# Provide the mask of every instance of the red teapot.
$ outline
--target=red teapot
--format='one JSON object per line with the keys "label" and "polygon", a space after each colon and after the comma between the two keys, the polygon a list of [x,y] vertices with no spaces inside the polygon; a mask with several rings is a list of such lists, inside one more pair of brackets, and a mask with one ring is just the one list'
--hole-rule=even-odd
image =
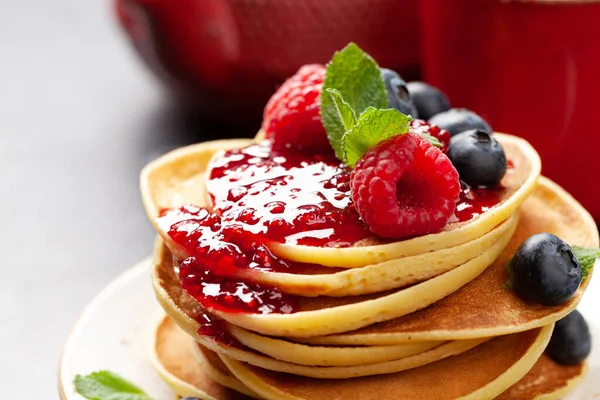
{"label": "red teapot", "polygon": [[342,2],[333,0],[115,0],[115,9],[117,18],[137,52],[151,69],[168,85],[178,98],[195,105],[207,116],[232,118],[247,121],[257,126],[265,103],[278,84],[293,74],[303,64],[316,62],[325,63],[335,51],[354,41],[371,54],[383,66],[394,69],[408,79],[417,76],[419,65],[419,32],[418,0],[349,0]]}
{"label": "red teapot", "polygon": [[446,92],[454,104],[471,108],[483,116],[495,130],[511,133],[528,139],[540,153],[543,163],[543,173],[563,186],[574,196],[600,221],[600,186],[597,182],[599,164],[597,143],[600,126],[599,100],[600,90],[600,53],[596,42],[600,35],[600,0],[515,0],[511,1],[499,0],[478,1],[468,0],[422,0],[424,21],[422,35],[423,70],[426,79]]}

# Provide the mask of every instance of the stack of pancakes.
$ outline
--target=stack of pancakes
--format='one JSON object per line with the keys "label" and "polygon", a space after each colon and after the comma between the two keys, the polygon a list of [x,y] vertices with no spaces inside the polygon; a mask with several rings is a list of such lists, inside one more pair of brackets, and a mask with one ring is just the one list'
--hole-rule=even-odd
{"label": "stack of pancakes", "polygon": [[[551,181],[539,177],[541,166],[536,152],[522,139],[496,133],[514,167],[504,177],[498,205],[466,222],[449,223],[442,232],[393,243],[368,240],[347,248],[321,248],[275,243],[268,246],[280,258],[335,267],[330,273],[302,274],[257,271],[250,279],[280,288],[284,292],[302,296],[297,312],[286,314],[255,314],[227,312],[202,307],[181,288],[174,261],[182,255],[158,217],[161,210],[191,204],[207,207],[206,174],[212,157],[217,157],[221,150],[249,145],[250,141],[234,140],[210,142],[178,150],[148,165],[142,175],[142,191],[148,213],[160,235],[155,248],[153,282],[157,297],[168,316],[160,322],[155,334],[154,360],[157,370],[179,395],[221,400],[249,398],[270,399],[451,399],[463,397],[475,399],[503,398],[507,399],[560,398],[583,376],[585,365],[560,366],[543,354],[555,322],[576,308],[592,276],[584,280],[572,300],[560,306],[542,306],[520,300],[510,288],[507,264],[521,242],[537,232],[552,232],[572,245],[588,247],[598,246],[598,233],[593,219],[572,197]],[[219,334],[208,336],[198,334],[202,324],[218,326]]]}

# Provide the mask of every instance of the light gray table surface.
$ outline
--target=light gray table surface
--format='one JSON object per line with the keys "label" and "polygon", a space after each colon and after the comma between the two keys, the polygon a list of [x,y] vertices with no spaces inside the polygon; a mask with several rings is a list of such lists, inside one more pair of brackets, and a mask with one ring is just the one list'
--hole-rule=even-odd
{"label": "light gray table surface", "polygon": [[0,272],[0,399],[57,399],[57,369],[61,347],[78,315],[92,298],[116,276],[150,253],[154,233],[144,214],[138,192],[138,178],[141,167],[151,159],[172,148],[219,135],[191,122],[174,110],[161,86],[134,55],[112,17],[111,1],[43,0],[0,1],[0,243],[3,257]]}

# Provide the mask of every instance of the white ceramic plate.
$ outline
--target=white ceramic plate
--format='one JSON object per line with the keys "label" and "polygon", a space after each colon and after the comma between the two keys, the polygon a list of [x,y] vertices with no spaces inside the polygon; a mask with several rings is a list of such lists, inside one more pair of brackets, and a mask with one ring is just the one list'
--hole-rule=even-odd
{"label": "white ceramic plate", "polygon": [[[108,286],[95,298],[80,317],[65,345],[60,365],[59,378],[60,395],[63,400],[84,400],[74,390],[72,382],[75,374],[84,374],[103,369],[111,370],[130,380],[145,390],[155,400],[173,400],[175,395],[153,370],[149,361],[151,337],[154,324],[163,312],[155,299],[149,276],[150,260],[145,260],[127,271]],[[570,396],[569,400],[588,400],[600,398],[600,380],[593,377],[600,377],[600,300],[600,275],[592,281],[581,304],[578,308],[585,316],[590,326],[595,344],[589,360],[589,372],[586,379],[576,392]]]}

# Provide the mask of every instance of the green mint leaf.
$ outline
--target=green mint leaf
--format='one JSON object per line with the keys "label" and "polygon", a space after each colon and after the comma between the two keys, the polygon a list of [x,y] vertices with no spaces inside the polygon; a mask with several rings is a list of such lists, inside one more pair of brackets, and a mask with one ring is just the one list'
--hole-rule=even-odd
{"label": "green mint leaf", "polygon": [[[351,43],[340,51],[335,53],[328,65],[323,87],[323,93],[329,89],[337,89],[351,108],[360,116],[368,107],[383,108],[389,107],[385,85],[379,68],[374,59],[362,51],[355,43]],[[346,129],[335,104],[335,100],[330,96],[321,96],[321,118],[328,135],[329,140],[338,158],[343,161],[342,138]]]}
{"label": "green mint leaf", "polygon": [[394,136],[408,132],[411,117],[405,115],[394,109],[377,109],[369,106],[359,117],[357,122],[352,129],[348,131],[343,135],[341,145],[343,156],[342,160],[349,166],[353,167],[356,163],[369,149],[382,141]]}
{"label": "green mint leaf", "polygon": [[90,400],[153,400],[147,395],[141,389],[113,372],[104,370],[102,371],[94,372],[86,376],[78,375],[74,378],[74,383],[77,393]]}
{"label": "green mint leaf", "polygon": [[338,113],[341,122],[344,127],[345,131],[347,131],[353,128],[357,121],[355,112],[352,108],[344,99],[340,92],[335,89],[329,88],[325,90],[329,95],[333,101]]}
{"label": "green mint leaf", "polygon": [[571,246],[581,266],[582,270],[582,280],[587,278],[589,273],[593,267],[597,257],[600,257],[600,248],[584,248],[576,246]]}

